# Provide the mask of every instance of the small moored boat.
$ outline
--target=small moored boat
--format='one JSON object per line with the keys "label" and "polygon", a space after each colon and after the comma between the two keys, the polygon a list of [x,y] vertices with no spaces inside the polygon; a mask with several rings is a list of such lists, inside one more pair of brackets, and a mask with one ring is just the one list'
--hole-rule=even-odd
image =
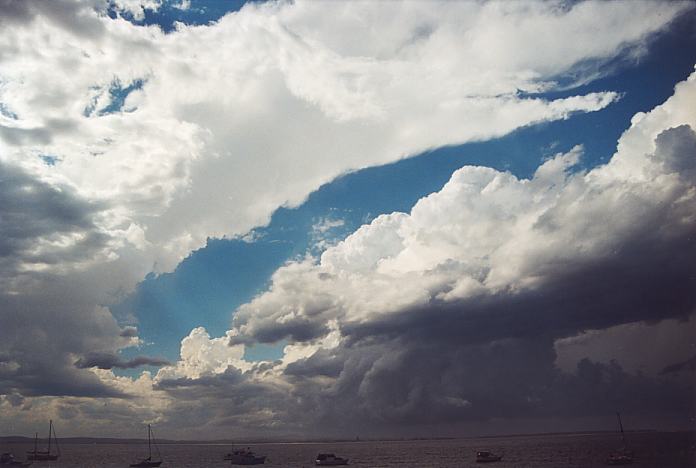
{"label": "small moored boat", "polygon": [[148,457],[136,463],[130,464],[130,467],[137,468],[150,468],[159,467],[162,463],[161,456],[158,448],[155,442],[155,446],[159,460],[152,460],[152,448],[153,440],[151,427],[148,423],[148,448],[149,450]]}
{"label": "small moored boat", "polygon": [[[34,451],[27,451],[27,459],[35,461],[54,461],[58,459],[60,455],[60,449],[53,425],[52,424],[52,420],[50,420],[49,425],[48,446],[46,450],[38,450],[38,433],[35,434]],[[55,441],[57,453],[51,453],[52,445],[52,440]]]}
{"label": "small moored boat", "polygon": [[260,456],[256,455],[248,448],[246,449],[236,449],[224,456],[224,460],[232,461],[231,462],[232,465],[257,465],[264,464],[267,456]]}
{"label": "small moored boat", "polygon": [[318,466],[334,466],[347,465],[349,460],[345,458],[339,457],[331,453],[321,453],[316,456],[315,465]]}
{"label": "small moored boat", "polygon": [[488,451],[478,451],[476,457],[476,463],[482,463],[497,462],[502,460],[502,456],[494,454]]}
{"label": "small moored boat", "polygon": [[23,462],[15,459],[14,454],[7,452],[0,454],[0,467],[13,467],[17,468],[26,467],[30,466],[33,463],[29,462]]}
{"label": "small moored boat", "polygon": [[633,463],[633,454],[627,447],[623,427],[620,415],[617,411],[617,418],[621,435],[622,441],[622,448],[610,454],[607,458],[607,465],[628,465]]}
{"label": "small moored boat", "polygon": [[633,457],[630,452],[624,453],[616,452],[609,455],[607,459],[607,465],[628,465],[633,463]]}

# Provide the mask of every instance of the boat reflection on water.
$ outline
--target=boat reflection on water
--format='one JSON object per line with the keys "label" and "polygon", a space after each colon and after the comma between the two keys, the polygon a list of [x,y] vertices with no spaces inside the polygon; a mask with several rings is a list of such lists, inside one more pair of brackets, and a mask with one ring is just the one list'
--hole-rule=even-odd
{"label": "boat reflection on water", "polygon": [[476,463],[483,463],[498,462],[502,460],[502,455],[496,455],[488,451],[478,451],[476,457]]}
{"label": "boat reflection on water", "polygon": [[331,453],[321,453],[316,456],[315,465],[318,466],[333,466],[348,465],[348,459],[340,457],[338,457]]}
{"label": "boat reflection on water", "polygon": [[631,452],[614,452],[608,456],[607,461],[607,465],[627,465],[633,463],[633,456]]}

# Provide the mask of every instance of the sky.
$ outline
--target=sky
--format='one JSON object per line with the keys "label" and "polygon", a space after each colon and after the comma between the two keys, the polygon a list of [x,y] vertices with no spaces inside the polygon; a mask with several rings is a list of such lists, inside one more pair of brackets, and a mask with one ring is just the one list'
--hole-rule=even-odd
{"label": "sky", "polygon": [[187,439],[451,436],[612,429],[619,410],[627,427],[672,430],[692,428],[696,412],[696,106],[696,9],[692,2],[248,2],[129,0],[0,1],[0,426],[7,435],[30,435],[52,417],[62,435],[133,436],[150,422],[162,437]]}

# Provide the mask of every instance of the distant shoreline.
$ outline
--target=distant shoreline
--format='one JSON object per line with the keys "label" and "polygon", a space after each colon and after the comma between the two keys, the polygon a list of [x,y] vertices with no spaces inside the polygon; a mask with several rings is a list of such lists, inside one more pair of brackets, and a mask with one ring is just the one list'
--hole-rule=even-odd
{"label": "distant shoreline", "polygon": [[[534,437],[552,437],[615,434],[617,431],[601,431],[560,432],[473,436],[459,437],[427,437],[389,438],[333,439],[271,440],[267,439],[231,440],[184,440],[158,439],[158,444],[163,445],[229,445],[252,444],[256,445],[265,444],[311,444],[336,443],[389,442],[444,440],[488,439]],[[90,437],[67,437],[58,439],[64,444],[146,444],[148,439],[125,438]],[[0,444],[30,444],[34,443],[34,437],[18,436],[0,436]],[[634,434],[645,433],[691,433],[696,431],[685,430],[663,431],[646,429],[644,430],[634,430],[625,432]],[[40,438],[39,442],[46,441]]]}

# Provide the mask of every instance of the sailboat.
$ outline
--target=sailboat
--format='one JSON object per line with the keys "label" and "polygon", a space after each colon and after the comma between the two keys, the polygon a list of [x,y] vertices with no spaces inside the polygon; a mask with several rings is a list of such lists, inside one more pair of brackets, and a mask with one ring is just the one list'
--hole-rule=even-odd
{"label": "sailboat", "polygon": [[[58,459],[60,455],[60,450],[54,428],[52,424],[52,419],[49,423],[48,445],[47,450],[38,451],[38,433],[35,434],[35,442],[33,451],[27,451],[27,459],[35,461],[53,461]],[[52,443],[52,439],[54,440],[57,452],[54,454],[51,453]]]}
{"label": "sailboat", "polygon": [[617,417],[622,439],[622,448],[619,450],[610,454],[607,459],[607,464],[612,465],[627,465],[633,463],[633,456],[632,452],[627,449],[624,431],[620,415],[617,411]]}
{"label": "sailboat", "polygon": [[131,464],[130,463],[130,467],[146,468],[151,467],[159,467],[162,463],[161,456],[158,448],[155,442],[155,446],[159,460],[154,462],[152,459],[152,445],[153,441],[152,432],[150,424],[148,424],[148,457],[137,463]]}

